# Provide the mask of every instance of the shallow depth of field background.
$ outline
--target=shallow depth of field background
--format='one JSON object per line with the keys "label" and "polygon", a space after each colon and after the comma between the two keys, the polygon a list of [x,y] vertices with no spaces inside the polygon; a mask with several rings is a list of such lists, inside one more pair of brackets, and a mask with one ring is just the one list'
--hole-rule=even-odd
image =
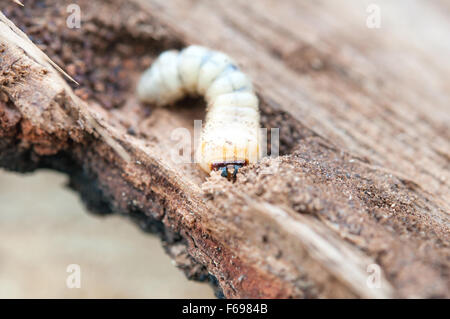
{"label": "shallow depth of field background", "polygon": [[[44,170],[33,174],[21,175],[0,170],[0,298],[214,298],[212,290],[208,285],[187,280],[182,272],[172,265],[170,258],[164,252],[157,237],[142,232],[131,222],[120,216],[99,217],[88,213],[77,194],[65,187],[68,178],[64,175]],[[78,264],[81,268],[81,289],[69,289],[66,285],[66,279],[69,274],[65,270],[69,264]]]}

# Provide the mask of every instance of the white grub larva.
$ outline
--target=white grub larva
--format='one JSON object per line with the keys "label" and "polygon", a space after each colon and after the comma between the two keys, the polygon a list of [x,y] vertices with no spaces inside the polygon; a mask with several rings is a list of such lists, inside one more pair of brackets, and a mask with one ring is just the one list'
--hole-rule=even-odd
{"label": "white grub larva", "polygon": [[159,56],[149,69],[144,72],[138,84],[137,91],[138,96],[141,101],[161,106],[173,103],[186,95],[203,95],[207,103],[207,115],[196,153],[196,159],[202,169],[208,172],[219,169],[224,177],[235,176],[239,168],[250,163],[254,163],[260,158],[259,123],[259,116],[258,101],[249,78],[239,70],[234,61],[225,54],[199,46],[193,45],[179,51],[172,50],[164,52]]}

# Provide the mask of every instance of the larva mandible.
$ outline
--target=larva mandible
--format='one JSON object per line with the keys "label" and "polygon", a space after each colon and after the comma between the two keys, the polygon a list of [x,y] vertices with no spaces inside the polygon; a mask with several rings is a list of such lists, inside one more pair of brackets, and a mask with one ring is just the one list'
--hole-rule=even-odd
{"label": "larva mandible", "polygon": [[163,106],[172,103],[186,95],[203,95],[207,103],[207,111],[205,124],[203,128],[195,156],[201,168],[207,172],[219,169],[224,177],[235,176],[239,168],[250,163],[255,163],[260,157],[261,148],[259,138],[259,114],[258,101],[249,78],[241,72],[233,60],[223,53],[193,44],[180,51],[172,50],[163,52],[150,67],[143,74],[137,86],[137,94],[141,101]]}

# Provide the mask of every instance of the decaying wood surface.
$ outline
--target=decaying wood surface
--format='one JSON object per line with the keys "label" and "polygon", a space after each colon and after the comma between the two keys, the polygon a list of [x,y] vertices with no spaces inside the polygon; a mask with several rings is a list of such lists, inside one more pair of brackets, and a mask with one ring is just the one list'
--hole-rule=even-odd
{"label": "decaying wood surface", "polygon": [[[4,3],[0,40],[0,166],[25,173],[40,168],[50,168],[69,174],[72,188],[79,192],[90,209],[99,213],[119,213],[130,217],[146,230],[159,233],[169,254],[191,279],[214,280],[225,297],[301,297],[312,298],[344,297],[449,297],[450,124],[450,41],[450,6],[444,1],[377,1],[381,10],[381,29],[369,29],[366,25],[368,2],[354,1],[166,1],[162,0],[78,1],[83,19],[80,30],[66,27],[67,10],[65,1],[26,1],[25,8]],[[253,79],[261,101],[263,127],[280,129],[280,156],[266,158],[256,165],[241,170],[234,184],[216,175],[208,178],[195,164],[173,164],[170,154],[173,150],[172,130],[181,126],[193,131],[193,119],[203,119],[204,101],[187,99],[170,108],[158,108],[138,103],[133,90],[139,75],[161,51],[195,43],[229,53]],[[367,284],[371,264],[380,265],[382,286],[376,289]],[[80,83],[78,87],[52,67],[39,48]],[[34,48],[24,33],[38,46]],[[25,32],[21,35],[13,23]]]}

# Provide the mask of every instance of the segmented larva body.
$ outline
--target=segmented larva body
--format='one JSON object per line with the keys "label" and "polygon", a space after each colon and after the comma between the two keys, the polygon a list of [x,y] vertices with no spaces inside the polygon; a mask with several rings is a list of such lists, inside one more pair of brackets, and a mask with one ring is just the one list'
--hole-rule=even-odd
{"label": "segmented larva body", "polygon": [[234,166],[234,175],[238,168],[247,164],[256,162],[260,158],[259,123],[259,116],[258,101],[249,78],[241,72],[232,59],[223,53],[211,50],[204,47],[194,45],[179,51],[172,50],[162,53],[152,65],[141,77],[137,90],[138,96],[141,101],[163,106],[172,103],[186,95],[204,95],[207,103],[207,111],[206,118],[196,153],[196,160],[205,172],[220,169],[225,177],[230,166]]}

